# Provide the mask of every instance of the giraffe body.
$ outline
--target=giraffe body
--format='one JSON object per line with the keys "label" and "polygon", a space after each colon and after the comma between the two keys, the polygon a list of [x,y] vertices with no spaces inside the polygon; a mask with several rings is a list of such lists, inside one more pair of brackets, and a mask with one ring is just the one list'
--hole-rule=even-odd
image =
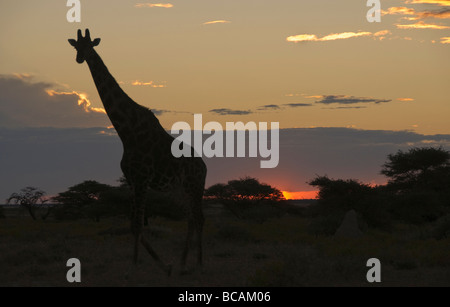
{"label": "giraffe body", "polygon": [[180,202],[188,220],[188,232],[184,249],[181,259],[182,270],[184,270],[190,244],[194,233],[197,233],[197,262],[201,266],[202,258],[202,232],[204,220],[202,209],[202,200],[206,175],[206,166],[200,157],[184,157],[176,158],[172,155],[171,148],[174,138],[165,131],[152,111],[136,103],[122,90],[105,65],[93,47],[99,44],[100,39],[91,40],[88,29],[84,38],[81,34],[81,30],[78,30],[78,40],[69,39],[69,43],[77,50],[77,62],[81,64],[86,61],[105,109],[123,144],[123,156],[121,162],[121,168],[132,190],[134,199],[132,203],[131,214],[131,231],[135,238],[134,253],[134,262],[137,262],[139,244],[143,245],[150,254],[165,271],[170,275],[171,267],[163,262],[152,248],[150,244],[142,235],[145,205],[151,199],[148,199],[151,190],[167,193]]}

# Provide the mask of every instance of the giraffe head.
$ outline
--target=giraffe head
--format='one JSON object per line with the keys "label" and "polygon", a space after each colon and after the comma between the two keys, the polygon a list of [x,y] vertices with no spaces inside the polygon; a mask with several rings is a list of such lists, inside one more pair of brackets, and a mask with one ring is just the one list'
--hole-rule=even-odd
{"label": "giraffe head", "polygon": [[82,38],[82,33],[80,29],[79,29],[77,33],[77,40],[71,39],[68,40],[69,42],[77,51],[76,61],[81,64],[85,61],[85,57],[87,53],[87,52],[100,43],[100,38],[97,38],[92,41],[90,37],[90,34],[89,29],[86,29],[84,38],[83,36]]}

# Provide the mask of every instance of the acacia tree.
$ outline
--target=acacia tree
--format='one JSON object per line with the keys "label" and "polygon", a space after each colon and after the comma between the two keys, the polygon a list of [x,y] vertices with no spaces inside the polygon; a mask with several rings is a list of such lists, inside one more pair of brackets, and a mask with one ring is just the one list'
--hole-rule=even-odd
{"label": "acacia tree", "polygon": [[412,148],[405,152],[400,150],[395,154],[389,155],[387,161],[383,166],[381,173],[388,177],[389,181],[387,185],[388,190],[392,192],[392,197],[396,204],[392,207],[393,213],[396,217],[405,221],[418,224],[430,222],[435,220],[449,212],[450,206],[450,152],[440,148],[426,147],[424,148]]}
{"label": "acacia tree", "polygon": [[217,200],[223,204],[237,217],[243,219],[250,219],[262,222],[267,219],[282,214],[282,210],[281,206],[275,206],[285,199],[281,191],[276,188],[264,183],[260,183],[256,178],[246,177],[236,180],[231,180],[226,184],[216,184],[208,188],[205,192],[205,198]]}
{"label": "acacia tree", "polygon": [[276,202],[285,199],[281,191],[276,188],[264,183],[260,183],[257,179],[250,177],[246,177],[236,180],[231,180],[226,184],[219,183],[212,186],[205,191],[205,196],[222,200],[240,202],[259,203],[265,201],[269,201]]}
{"label": "acacia tree", "polygon": [[450,152],[440,148],[425,147],[427,148],[414,148],[410,149],[406,152],[400,150],[395,154],[388,155],[388,160],[383,166],[381,173],[389,178],[389,186],[395,190],[400,191],[406,191],[416,189],[428,189],[440,192],[449,188],[450,178]]}
{"label": "acacia tree", "polygon": [[64,206],[66,211],[69,215],[73,215],[73,217],[82,216],[85,212],[87,207],[87,212],[94,216],[96,221],[99,221],[101,215],[107,211],[101,198],[102,194],[111,189],[112,187],[106,184],[103,184],[93,180],[87,180],[68,188],[67,191],[60,193],[53,198],[54,201]]}
{"label": "acacia tree", "polygon": [[47,201],[48,199],[45,198],[45,192],[35,187],[28,186],[22,189],[17,193],[13,193],[7,200],[7,204],[12,203],[17,204],[27,209],[31,217],[36,221],[35,209],[39,207]]}

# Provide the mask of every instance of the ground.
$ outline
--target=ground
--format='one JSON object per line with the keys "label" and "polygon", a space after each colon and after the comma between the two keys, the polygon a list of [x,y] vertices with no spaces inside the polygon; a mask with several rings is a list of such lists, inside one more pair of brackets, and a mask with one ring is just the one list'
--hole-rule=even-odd
{"label": "ground", "polygon": [[[204,239],[204,268],[182,275],[180,272],[179,261],[187,228],[186,221],[174,221],[162,218],[153,218],[145,229],[145,233],[163,259],[174,264],[174,272],[169,278],[158,268],[144,249],[140,250],[139,262],[137,266],[132,265],[132,248],[133,242],[126,217],[109,217],[97,222],[88,219],[73,221],[33,221],[28,215],[10,216],[0,220],[0,286],[203,286],[375,286],[366,281],[367,270],[366,263],[369,258],[378,258],[381,262],[381,286],[450,286],[450,238],[439,240],[423,237],[420,229],[399,225],[392,233],[370,230],[362,237],[350,239],[310,235],[306,230],[309,222],[307,218],[288,214],[262,222],[241,220],[225,212],[206,211],[206,219]],[[70,258],[78,258],[81,262],[81,284],[69,284],[66,279],[66,261]],[[193,250],[188,260],[189,267],[194,267],[195,254]]]}

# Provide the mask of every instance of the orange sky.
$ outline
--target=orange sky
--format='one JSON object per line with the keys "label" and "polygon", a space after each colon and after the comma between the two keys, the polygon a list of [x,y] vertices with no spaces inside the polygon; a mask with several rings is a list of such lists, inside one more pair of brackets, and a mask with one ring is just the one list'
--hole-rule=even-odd
{"label": "orange sky", "polygon": [[[47,95],[76,95],[82,111],[88,113],[90,120],[76,127],[106,127],[110,125],[101,113],[103,107],[86,64],[75,63],[75,52],[66,39],[75,37],[78,28],[90,28],[92,38],[101,37],[101,43],[96,49],[113,75],[127,93],[138,103],[158,111],[160,121],[167,130],[177,121],[185,121],[193,125],[193,113],[202,113],[204,122],[217,121],[224,126],[227,121],[279,122],[280,128],[347,127],[368,130],[409,130],[424,134],[450,134],[450,86],[449,38],[450,34],[450,1],[428,0],[398,0],[382,1],[381,23],[369,23],[366,19],[368,8],[365,1],[307,0],[252,1],[240,0],[175,0],[166,2],[110,0],[82,1],[81,23],[68,23],[66,1],[7,1],[0,1],[0,75],[25,77],[29,83],[48,83]],[[309,198],[312,192],[296,192],[294,198]],[[279,188],[285,190],[298,190],[283,183]],[[75,121],[66,121],[68,126]]]}
{"label": "orange sky", "polygon": [[296,192],[282,191],[282,192],[284,196],[287,200],[296,199],[315,199],[317,195],[318,191],[302,191]]}

